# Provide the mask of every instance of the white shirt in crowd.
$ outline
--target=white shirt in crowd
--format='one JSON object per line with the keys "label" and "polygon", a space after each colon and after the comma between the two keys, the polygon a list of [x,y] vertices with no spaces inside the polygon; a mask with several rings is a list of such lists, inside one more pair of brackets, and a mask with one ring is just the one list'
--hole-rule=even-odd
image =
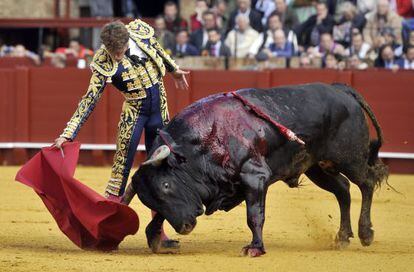
{"label": "white shirt in crowd", "polygon": [[234,30],[234,29],[230,31],[225,41],[225,44],[230,48],[232,56],[237,56],[235,57],[242,58],[247,57],[247,56],[249,52],[250,48],[255,41],[255,40],[259,38],[259,33],[253,29],[251,28],[246,29],[243,33],[239,31]]}
{"label": "white shirt in crowd", "polygon": [[345,51],[345,55],[349,56],[353,54],[357,54],[360,59],[364,59],[367,58],[367,55],[371,48],[371,46],[367,43],[364,42],[361,47],[361,48],[359,52],[355,52],[354,48],[352,47],[346,49]]}
{"label": "white shirt in crowd", "polygon": [[263,13],[262,22],[263,25],[266,26],[268,17],[272,12],[276,10],[276,5],[274,1],[275,0],[259,0],[256,2],[255,9]]}
{"label": "white shirt in crowd", "polygon": [[214,55],[212,55],[216,57],[220,56],[220,50],[222,42],[220,41],[218,41],[214,46]]}
{"label": "white shirt in crowd", "polygon": [[407,60],[409,59],[405,59],[404,62],[404,69],[414,70],[414,60],[412,61]]}

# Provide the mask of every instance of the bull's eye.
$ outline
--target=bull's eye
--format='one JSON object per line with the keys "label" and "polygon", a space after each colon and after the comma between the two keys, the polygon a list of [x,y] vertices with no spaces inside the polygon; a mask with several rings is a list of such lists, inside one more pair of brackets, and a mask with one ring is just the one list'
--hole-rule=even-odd
{"label": "bull's eye", "polygon": [[164,182],[162,185],[164,190],[168,190],[170,188],[170,184],[168,182]]}

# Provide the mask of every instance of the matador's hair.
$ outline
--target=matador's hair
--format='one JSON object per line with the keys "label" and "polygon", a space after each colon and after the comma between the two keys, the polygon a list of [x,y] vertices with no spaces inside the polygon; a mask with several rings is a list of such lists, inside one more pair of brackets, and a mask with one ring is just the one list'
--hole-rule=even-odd
{"label": "matador's hair", "polygon": [[103,26],[100,36],[102,42],[109,52],[116,52],[123,49],[124,47],[127,43],[129,39],[129,35],[128,31],[126,27],[122,22],[118,21],[114,21],[107,24]]}

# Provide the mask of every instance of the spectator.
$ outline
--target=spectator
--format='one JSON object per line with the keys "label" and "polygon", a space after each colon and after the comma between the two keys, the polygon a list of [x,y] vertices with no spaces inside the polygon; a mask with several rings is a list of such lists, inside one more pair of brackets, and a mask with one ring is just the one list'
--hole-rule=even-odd
{"label": "spectator", "polygon": [[298,18],[295,12],[287,6],[286,1],[287,0],[275,0],[276,7],[276,11],[272,12],[278,14],[279,16],[282,24],[285,29],[292,30],[297,27],[298,23],[299,23]]}
{"label": "spectator", "polygon": [[374,64],[375,67],[389,69],[394,70],[398,70],[399,67],[398,62],[395,57],[393,49],[391,45],[386,44],[381,47],[379,51],[379,54]]}
{"label": "spectator", "polygon": [[188,29],[188,24],[186,20],[181,17],[180,17],[177,5],[174,1],[169,1],[165,3],[164,8],[164,17],[166,25],[166,29],[173,33],[175,33],[179,30],[184,29]]}
{"label": "spectator", "polygon": [[271,13],[275,11],[276,7],[275,2],[274,0],[257,0],[255,6],[255,10],[257,11],[261,14],[262,18],[262,25],[265,26],[267,22],[267,20]]}
{"label": "spectator", "polygon": [[407,19],[409,18],[413,18],[414,16],[414,9],[413,4],[414,6],[414,1],[412,0],[396,0],[397,10],[398,14],[403,17]]}
{"label": "spectator", "polygon": [[262,32],[263,28],[263,26],[261,20],[261,14],[255,10],[251,9],[251,0],[237,0],[237,9],[233,11],[230,15],[229,23],[227,29],[227,33],[231,31],[235,27],[236,23],[235,23],[237,15],[243,15],[249,18],[250,24],[251,27],[258,32]]}
{"label": "spectator", "polygon": [[221,35],[220,31],[216,28],[215,28],[208,30],[208,41],[202,53],[203,56],[224,57],[229,57],[231,56],[231,52],[228,46],[223,43],[221,39]]}
{"label": "spectator", "polygon": [[159,16],[155,18],[154,25],[155,36],[157,40],[164,49],[167,50],[171,51],[174,47],[175,41],[174,34],[168,30],[166,28],[166,23],[164,17],[160,16]]}
{"label": "spectator", "polygon": [[359,55],[354,54],[348,57],[346,66],[348,70],[349,69],[364,70],[368,68],[368,64],[362,61],[358,56]]}
{"label": "spectator", "polygon": [[316,14],[310,17],[303,23],[298,27],[297,31],[299,42],[302,46],[306,47],[311,46],[315,46],[319,44],[320,40],[321,33],[331,33],[334,25],[334,20],[332,16],[328,14],[328,10],[325,3],[319,2],[316,6]]}
{"label": "spectator", "polygon": [[75,38],[70,40],[68,48],[64,47],[56,48],[55,53],[60,54],[62,54],[66,56],[66,58],[71,58],[84,59],[88,57],[92,57],[94,53],[93,51],[80,44],[79,40]]}
{"label": "spectator", "polygon": [[303,53],[300,57],[299,64],[301,69],[302,68],[315,68],[312,62],[312,60],[307,54]]}
{"label": "spectator", "polygon": [[293,56],[293,47],[292,43],[288,42],[286,39],[285,33],[283,30],[279,29],[273,32],[273,38],[274,42],[270,44],[268,48],[266,48],[265,52],[267,53],[269,57],[284,57],[289,58]]}
{"label": "spectator", "polygon": [[40,65],[41,61],[40,62],[40,57],[36,54],[26,49],[23,45],[19,44],[15,46],[10,49],[8,56],[13,57],[19,58],[23,58],[25,57],[31,59],[36,65]]}
{"label": "spectator", "polygon": [[387,27],[385,28],[384,28],[382,33],[381,34],[382,37],[384,37],[384,44],[388,44],[391,45],[394,51],[394,55],[397,57],[401,57],[403,53],[403,47],[402,45],[397,43],[396,41],[396,37],[392,28]]}
{"label": "spectator", "polygon": [[377,10],[373,11],[366,15],[367,21],[366,25],[363,32],[364,38],[365,41],[375,48],[379,48],[381,45],[383,37],[380,35],[385,27],[392,28],[396,36],[396,41],[401,44],[402,19],[399,15],[394,12],[390,10],[390,5],[388,0],[378,0],[377,5]]}
{"label": "spectator", "polygon": [[408,37],[406,41],[404,41],[404,48],[403,50],[405,53],[409,45],[414,46],[414,30],[411,30],[408,35]]}
{"label": "spectator", "polygon": [[409,45],[407,48],[407,50],[404,57],[399,63],[400,68],[405,69],[414,70],[414,47],[413,45]]}
{"label": "spectator", "polygon": [[280,17],[277,13],[272,13],[268,19],[267,30],[259,34],[259,38],[255,40],[255,41],[249,50],[249,58],[253,58],[264,48],[268,48],[270,44],[274,42],[273,39],[273,35],[274,31],[280,29],[284,30],[288,42],[292,44],[294,53],[295,55],[297,51],[297,38],[294,32],[283,27]]}
{"label": "spectator", "polygon": [[360,13],[365,14],[369,13],[370,12],[374,11],[376,2],[376,0],[356,0],[357,4],[357,8]]}
{"label": "spectator", "polygon": [[312,47],[308,48],[308,52],[311,56],[316,57],[321,57],[324,55],[329,53],[342,56],[345,55],[345,51],[344,47],[340,44],[339,43],[335,43],[330,33],[322,33],[321,36],[319,45],[315,47]]}
{"label": "spectator", "polygon": [[327,53],[324,57],[323,68],[330,69],[339,69],[339,64],[338,60],[335,55],[331,53]]}
{"label": "spectator", "polygon": [[208,6],[206,0],[196,0],[195,7],[195,12],[190,18],[190,22],[191,32],[193,32],[201,28],[202,28],[202,16],[204,12],[208,10]]}
{"label": "spectator", "polygon": [[13,49],[13,47],[11,46],[6,45],[1,38],[0,36],[0,57],[8,56],[11,52]]}
{"label": "spectator", "polygon": [[371,49],[371,47],[368,43],[364,42],[362,34],[358,32],[357,32],[352,35],[352,39],[351,46],[345,50],[345,55],[348,56],[356,55],[361,59],[366,59]]}
{"label": "spectator", "polygon": [[216,24],[218,29],[220,30],[221,34],[223,34],[226,32],[226,28],[229,23],[229,19],[227,15],[227,2],[223,0],[217,0],[215,4],[213,9],[215,14],[216,20]]}
{"label": "spectator", "polygon": [[195,56],[199,55],[199,52],[196,47],[189,43],[189,36],[188,31],[184,29],[179,31],[176,35],[176,42],[175,46],[173,50],[173,55],[179,57],[191,56]]}
{"label": "spectator", "polygon": [[205,46],[208,40],[208,30],[216,27],[215,14],[211,11],[205,11],[203,14],[202,18],[203,24],[202,28],[199,29],[191,34],[190,39],[190,43],[196,47],[198,51],[202,52],[202,50]]}
{"label": "spectator", "polygon": [[364,27],[366,23],[366,20],[363,14],[358,12],[355,5],[350,2],[343,2],[339,8],[339,12],[341,17],[338,23],[334,26],[333,31],[333,36],[335,41],[342,44],[344,47],[348,47],[351,42],[351,38],[352,32],[355,28],[360,32],[362,32]]}
{"label": "spectator", "polygon": [[255,40],[259,38],[259,33],[250,26],[249,19],[248,17],[242,14],[238,14],[236,18],[236,24],[233,30],[230,31],[224,43],[230,48],[232,55],[238,58],[243,58],[248,56],[249,50]]}

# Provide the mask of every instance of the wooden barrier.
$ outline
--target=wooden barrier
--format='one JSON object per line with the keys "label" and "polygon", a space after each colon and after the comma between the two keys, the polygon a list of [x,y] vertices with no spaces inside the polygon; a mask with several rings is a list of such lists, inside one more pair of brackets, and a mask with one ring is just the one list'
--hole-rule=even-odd
{"label": "wooden barrier", "polygon": [[[383,128],[386,142],[382,151],[393,152],[414,153],[414,123],[411,119],[414,114],[414,108],[412,104],[414,100],[414,73],[407,71],[392,72],[383,70],[351,71],[344,71],[309,69],[278,69],[270,71],[192,71],[188,78],[191,87],[189,91],[177,90],[170,76],[165,77],[165,83],[168,93],[170,114],[174,115],[190,103],[211,94],[231,91],[243,88],[266,88],[284,85],[319,81],[328,83],[339,82],[349,84],[361,92],[373,109]],[[90,71],[86,69],[67,68],[63,69],[47,68],[16,68],[12,69],[0,69],[0,143],[13,142],[51,142],[59,135],[75,109],[81,97],[87,89]],[[108,86],[90,118],[79,133],[78,140],[84,143],[115,144],[117,128],[123,97],[114,87]],[[27,148],[7,150],[0,148],[0,161],[4,164],[23,163],[33,152]],[[83,159],[86,164],[94,163],[103,164],[110,163],[113,152],[91,151]],[[414,160],[404,162],[414,174]]]}

